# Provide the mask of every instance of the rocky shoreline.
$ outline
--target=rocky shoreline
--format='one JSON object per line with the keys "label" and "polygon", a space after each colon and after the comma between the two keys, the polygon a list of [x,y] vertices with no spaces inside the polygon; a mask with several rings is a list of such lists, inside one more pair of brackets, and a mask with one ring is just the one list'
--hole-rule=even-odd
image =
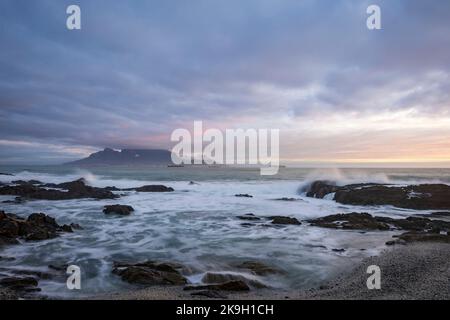
{"label": "rocky shoreline", "polygon": [[[110,272],[126,283],[136,286],[136,290],[131,293],[113,295],[109,297],[119,299],[131,297],[154,298],[164,299],[164,294],[171,292],[173,298],[179,297],[190,298],[280,298],[283,294],[291,298],[353,298],[351,293],[341,294],[337,291],[323,291],[327,288],[347,288],[345,284],[349,281],[356,285],[356,279],[347,279],[351,274],[344,277],[346,282],[324,287],[311,293],[276,290],[272,289],[265,278],[272,275],[282,275],[285,271],[260,261],[248,260],[229,266],[226,271],[218,271],[210,270],[203,275],[200,283],[192,284],[188,277],[199,272],[179,261],[148,261],[115,261]],[[295,228],[302,226],[343,230],[356,230],[362,233],[369,231],[391,231],[398,232],[385,244],[395,248],[379,257],[381,264],[389,260],[394,266],[411,263],[411,256],[430,264],[430,270],[441,269],[449,265],[439,260],[449,252],[450,238],[450,212],[438,211],[427,215],[421,214],[400,219],[381,216],[374,216],[363,212],[341,213],[326,215],[316,219],[302,220],[289,216],[259,216],[252,213],[237,215],[233,218],[242,221],[241,226],[246,228],[269,227],[281,229],[288,227]],[[323,198],[330,194],[334,194],[334,201],[345,203],[351,199],[352,204],[364,205],[387,204],[400,207],[425,207],[433,209],[447,210],[450,206],[450,187],[443,185],[426,185],[401,187],[367,184],[340,186],[328,182],[316,181],[305,191],[308,197]],[[174,192],[173,188],[160,185],[146,185],[138,187],[122,189],[115,187],[98,188],[89,186],[83,178],[74,181],[57,184],[44,183],[36,180],[23,181],[17,180],[0,187],[0,194],[17,196],[14,201],[6,202],[19,205],[27,201],[39,200],[100,199],[118,199],[127,195],[113,192]],[[55,219],[43,213],[32,213],[26,219],[0,210],[0,246],[18,245],[27,241],[40,241],[57,237],[64,233],[71,233],[83,227],[75,224],[59,225]],[[38,295],[40,279],[64,278],[65,266],[48,266],[48,272],[35,272],[28,270],[11,270],[0,268],[0,299],[32,298],[45,298]],[[135,210],[132,206],[122,204],[104,205],[99,211],[107,215],[128,216]],[[430,252],[420,252],[419,248],[431,247]],[[448,251],[438,257],[437,248]],[[247,194],[235,194],[236,197],[252,198]],[[431,296],[443,297],[430,289]],[[298,199],[286,198],[279,199],[290,202]],[[0,261],[10,259],[15,257],[0,257]],[[416,298],[410,292],[405,298]],[[336,248],[332,251],[339,252],[346,250]],[[403,298],[398,292],[393,297]],[[410,272],[428,272],[423,269]],[[404,286],[408,284],[396,282]],[[414,277],[421,278],[417,273]]]}

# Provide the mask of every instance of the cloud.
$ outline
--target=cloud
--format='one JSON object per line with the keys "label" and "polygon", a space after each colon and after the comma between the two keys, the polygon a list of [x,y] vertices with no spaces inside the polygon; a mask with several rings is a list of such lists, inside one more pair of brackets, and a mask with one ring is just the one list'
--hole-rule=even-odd
{"label": "cloud", "polygon": [[[169,137],[172,130],[200,119],[220,127],[278,127],[285,138],[284,157],[294,159],[305,156],[316,159],[334,157],[327,152],[331,140],[338,139],[340,147],[337,153],[377,158],[376,152],[369,152],[369,145],[376,144],[382,127],[386,138],[401,144],[426,126],[429,144],[417,144],[425,154],[435,138],[450,137],[446,129],[436,124],[433,119],[448,119],[450,107],[450,40],[448,36],[450,3],[397,0],[378,2],[382,9],[382,31],[368,31],[365,25],[367,1],[279,1],[275,0],[225,1],[143,1],[132,3],[117,1],[77,1],[82,9],[82,31],[68,31],[65,27],[65,10],[71,1],[43,1],[5,0],[0,3],[0,134],[3,140],[30,142],[41,148],[45,145],[63,146],[63,149],[47,148],[48,155],[40,156],[32,147],[21,145],[0,145],[3,161],[15,161],[30,154],[37,158],[74,156],[68,150],[74,146],[88,150],[106,147],[170,147]],[[403,114],[402,121],[384,123],[380,128],[373,118]],[[358,144],[349,136],[346,118],[361,124],[350,131],[364,143]],[[296,143],[310,148],[299,153]],[[381,146],[377,152],[385,157]],[[406,151],[396,156],[406,157]]]}

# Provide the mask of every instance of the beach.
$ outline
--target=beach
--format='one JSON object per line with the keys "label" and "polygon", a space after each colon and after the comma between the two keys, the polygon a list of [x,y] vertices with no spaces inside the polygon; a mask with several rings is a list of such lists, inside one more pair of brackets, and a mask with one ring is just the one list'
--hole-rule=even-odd
{"label": "beach", "polygon": [[[448,299],[448,268],[450,217],[449,210],[450,172],[445,170],[355,170],[329,171],[286,168],[277,177],[261,178],[257,170],[214,168],[104,168],[85,170],[62,167],[40,168],[2,168],[13,175],[1,175],[0,198],[0,299],[16,298],[33,299],[200,299],[204,298],[249,299]],[[381,267],[382,290],[366,290],[367,268],[371,263]],[[66,286],[66,269],[71,264],[81,269],[81,290],[69,290]]]}
{"label": "beach", "polygon": [[[308,290],[278,290],[264,289],[248,292],[223,294],[223,298],[234,300],[244,299],[253,300],[263,300],[268,299],[283,300],[287,299],[314,300],[326,299],[339,300],[355,299],[360,300],[414,300],[419,299],[446,300],[450,299],[450,244],[434,243],[422,243],[399,246],[385,251],[378,256],[366,258],[355,268],[344,272],[333,280],[324,284],[317,288],[312,288]],[[182,287],[150,287],[145,289],[107,295],[94,296],[93,299],[134,300],[199,299],[210,299],[204,296],[197,296],[188,291],[184,291]],[[374,289],[369,290],[366,285],[366,281],[369,276],[366,272],[369,265],[378,265],[381,270],[381,290]]]}

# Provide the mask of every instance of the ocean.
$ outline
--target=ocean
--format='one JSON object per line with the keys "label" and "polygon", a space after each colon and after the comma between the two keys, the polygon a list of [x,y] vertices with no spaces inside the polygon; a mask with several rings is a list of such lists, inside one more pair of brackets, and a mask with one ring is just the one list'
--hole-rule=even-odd
{"label": "ocean", "polygon": [[[52,279],[41,280],[39,286],[44,294],[50,297],[76,298],[137,288],[125,282],[111,272],[113,261],[133,261],[152,260],[178,262],[188,266],[192,270],[187,276],[191,283],[200,283],[205,272],[230,272],[234,263],[252,260],[260,261],[280,269],[282,273],[261,278],[247,274],[270,287],[286,289],[305,289],[317,286],[352,266],[365,257],[377,254],[387,248],[385,244],[396,231],[379,231],[367,232],[326,229],[308,225],[307,219],[338,213],[363,212],[381,216],[404,217],[414,215],[417,211],[386,206],[350,206],[339,204],[330,199],[315,199],[306,197],[303,190],[313,180],[324,179],[335,181],[340,184],[371,182],[399,185],[427,183],[450,183],[450,169],[317,169],[281,168],[277,176],[261,176],[257,168],[189,167],[172,168],[162,167],[143,167],[139,168],[113,167],[78,169],[61,166],[0,166],[0,172],[10,172],[15,176],[0,175],[0,182],[35,179],[48,183],[58,183],[70,181],[83,177],[90,185],[98,187],[115,186],[119,188],[135,187],[148,184],[162,184],[174,188],[175,192],[161,193],[116,192],[124,195],[118,200],[93,200],[89,199],[56,201],[37,200],[19,204],[1,204],[0,210],[25,217],[34,212],[43,212],[55,218],[59,224],[77,223],[84,228],[53,239],[0,248],[0,256],[15,257],[14,261],[0,261],[0,271],[10,269],[22,269],[46,272],[49,265],[75,264],[82,269],[81,290],[68,290],[64,281]],[[303,225],[275,226],[249,226],[236,217],[248,213],[263,216],[283,215],[297,218]],[[103,206],[116,203],[130,205],[136,210],[129,216],[115,216],[102,214]],[[235,197],[235,194],[251,194],[253,198]],[[0,202],[14,198],[10,196],[0,196]],[[294,198],[296,201],[279,201],[280,198]]]}

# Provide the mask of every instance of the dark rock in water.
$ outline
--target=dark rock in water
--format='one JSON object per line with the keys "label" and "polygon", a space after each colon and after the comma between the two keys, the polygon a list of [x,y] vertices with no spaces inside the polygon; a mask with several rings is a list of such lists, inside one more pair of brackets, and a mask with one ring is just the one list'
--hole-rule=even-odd
{"label": "dark rock in water", "polygon": [[281,270],[276,269],[261,262],[257,261],[246,261],[235,265],[236,268],[249,270],[250,271],[255,274],[258,275],[262,276],[272,274],[278,274],[282,273]]}
{"label": "dark rock in water", "polygon": [[[0,188],[0,195],[14,195],[32,199],[59,200],[80,199],[84,198],[107,199],[114,199],[119,197],[111,192],[100,188],[91,187],[86,185],[84,179],[80,179],[75,181],[59,184],[51,184],[51,188],[58,188],[67,190],[68,191],[51,190],[29,184],[13,186],[5,186]],[[50,187],[48,184],[44,187]]]}
{"label": "dark rock in water", "polygon": [[134,210],[134,208],[130,206],[126,205],[121,205],[117,204],[115,205],[108,205],[104,206],[103,212],[106,214],[113,214],[126,215],[130,215]]}
{"label": "dark rock in water", "polygon": [[383,222],[378,221],[368,213],[350,213],[348,214],[339,214],[331,215],[316,219],[309,220],[312,226],[316,226],[328,228],[341,229],[351,229],[374,230],[388,230],[390,229],[389,225]]}
{"label": "dark rock in water", "polygon": [[432,218],[437,217],[449,217],[450,219],[450,212],[432,212],[434,213],[426,214],[418,214],[423,217],[428,217]]}
{"label": "dark rock in water", "polygon": [[333,248],[332,251],[335,252],[345,252],[346,250],[342,248]]}
{"label": "dark rock in water", "polygon": [[9,204],[22,204],[26,202],[26,200],[21,197],[15,197],[15,199],[13,200],[8,200],[2,201],[2,203]]}
{"label": "dark rock in water", "polygon": [[218,299],[227,299],[227,296],[223,294],[216,290],[204,290],[200,291],[191,293],[192,296],[201,296],[209,298]]}
{"label": "dark rock in water", "polygon": [[189,185],[198,185],[200,184],[193,181],[191,181],[190,180]]}
{"label": "dark rock in water", "polygon": [[52,264],[54,265],[49,265],[48,268],[56,271],[61,271],[66,272],[67,268],[68,268],[69,264],[64,264],[58,265]]}
{"label": "dark rock in water", "polygon": [[162,185],[147,185],[143,186],[134,188],[122,189],[124,191],[129,191],[148,192],[173,192],[174,190],[173,188]]}
{"label": "dark rock in water", "polygon": [[341,204],[354,205],[391,205],[396,207],[419,210],[431,210],[450,209],[450,186],[443,184],[432,184],[412,185],[404,187],[391,186],[371,184],[357,184],[342,186],[336,186],[332,183],[323,181],[316,181],[310,187],[307,196],[312,197],[321,198],[330,193],[335,193],[334,200]]}
{"label": "dark rock in water", "polygon": [[240,197],[253,198],[253,196],[248,194],[235,194],[235,197]]}
{"label": "dark rock in water", "polygon": [[73,223],[71,223],[70,226],[72,229],[79,230],[83,230],[83,226],[82,228],[79,224]]}
{"label": "dark rock in water", "polygon": [[178,271],[184,267],[178,264],[161,262],[148,261],[146,262],[133,264],[123,263],[114,263],[113,273],[119,275],[123,280],[133,284],[150,285],[182,285],[187,283],[187,279]]}
{"label": "dark rock in water", "polygon": [[0,286],[5,287],[11,289],[15,291],[26,291],[27,289],[34,288],[38,286],[38,281],[33,277],[8,277],[0,279]]}
{"label": "dark rock in water", "polygon": [[412,231],[413,232],[407,232],[399,236],[397,241],[395,242],[403,241],[407,243],[414,242],[437,242],[450,243],[450,237],[449,233],[445,234],[435,233],[420,232],[416,232]]}
{"label": "dark rock in water", "polygon": [[218,273],[208,272],[202,277],[202,282],[208,284],[218,284],[225,283],[231,281],[242,281],[251,286],[255,288],[266,288],[268,287],[259,281],[253,279],[249,279],[244,276],[244,275],[228,273]]}
{"label": "dark rock in water", "polygon": [[397,219],[386,217],[372,216],[367,213],[350,213],[346,214],[339,214],[331,215],[316,219],[308,220],[312,225],[321,227],[338,229],[377,230],[389,230],[394,228],[397,229],[413,231],[420,231],[437,233],[450,230],[450,222],[416,217],[410,217],[403,219]]}
{"label": "dark rock in water", "polygon": [[301,201],[301,199],[292,198],[285,197],[281,198],[274,199],[274,200],[279,201],[286,201],[290,202],[297,201]]}
{"label": "dark rock in water", "polygon": [[28,241],[35,240],[43,240],[56,237],[61,232],[68,232],[68,226],[60,226],[56,223],[55,219],[42,213],[32,213],[26,220],[11,214],[7,214],[0,210],[0,242],[11,244],[13,243],[17,243],[17,238],[21,237]]}
{"label": "dark rock in water", "polygon": [[108,186],[104,188],[104,190],[111,191],[120,191],[122,190],[114,186]]}
{"label": "dark rock in water", "polygon": [[26,185],[37,185],[44,184],[40,181],[36,180],[31,180],[27,181],[23,180],[15,180],[10,182],[13,184]]}
{"label": "dark rock in water", "polygon": [[7,173],[1,173],[0,171],[0,175],[11,176],[15,176],[13,174]]}
{"label": "dark rock in water", "polygon": [[258,217],[251,213],[247,213],[249,214],[245,214],[241,216],[237,216],[238,219],[245,220],[249,220],[251,221],[256,220],[260,220],[262,219]]}
{"label": "dark rock in water", "polygon": [[250,287],[243,281],[239,280],[232,280],[234,281],[229,281],[224,283],[216,284],[203,285],[189,286],[184,287],[184,290],[207,290],[228,291],[249,291]]}
{"label": "dark rock in water", "polygon": [[268,218],[272,220],[271,224],[272,223],[273,224],[292,225],[301,225],[301,222],[299,221],[295,218],[283,216],[272,216]]}
{"label": "dark rock in water", "polygon": [[16,259],[13,257],[0,256],[0,261],[13,261]]}
{"label": "dark rock in water", "polygon": [[315,181],[310,185],[309,190],[308,190],[306,195],[309,197],[322,198],[326,195],[330,193],[336,192],[339,188],[332,183],[334,182],[324,181]]}

